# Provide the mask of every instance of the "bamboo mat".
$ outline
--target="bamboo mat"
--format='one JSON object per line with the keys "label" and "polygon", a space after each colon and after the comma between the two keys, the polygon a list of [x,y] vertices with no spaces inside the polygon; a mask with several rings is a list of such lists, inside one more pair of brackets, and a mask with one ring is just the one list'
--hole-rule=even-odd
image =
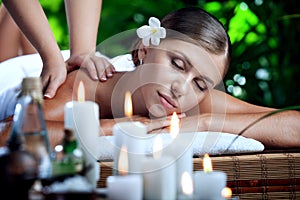
{"label": "bamboo mat", "polygon": [[[233,196],[239,196],[240,199],[268,199],[272,200],[281,199],[300,199],[300,150],[296,152],[289,152],[285,153],[279,152],[254,154],[238,155],[212,156],[211,157],[213,164],[213,169],[224,171],[227,175],[227,186],[231,188],[233,192]],[[100,179],[98,182],[98,187],[101,188],[106,187],[106,178],[112,174],[112,170],[113,162],[100,162]],[[193,158],[194,166],[194,171],[202,170],[202,158]]]}

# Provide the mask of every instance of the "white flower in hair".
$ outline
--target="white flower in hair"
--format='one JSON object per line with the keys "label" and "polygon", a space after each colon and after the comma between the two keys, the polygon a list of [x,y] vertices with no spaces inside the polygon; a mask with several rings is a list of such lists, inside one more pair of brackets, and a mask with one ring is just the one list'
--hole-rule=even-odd
{"label": "white flower in hair", "polygon": [[152,44],[158,46],[161,38],[165,38],[166,36],[166,32],[165,28],[161,27],[161,23],[160,23],[159,19],[155,18],[156,17],[151,17],[148,22],[149,24],[149,26],[145,25],[137,29],[137,33],[138,37],[142,39],[142,43],[146,46],[149,46],[150,42],[150,39]]}

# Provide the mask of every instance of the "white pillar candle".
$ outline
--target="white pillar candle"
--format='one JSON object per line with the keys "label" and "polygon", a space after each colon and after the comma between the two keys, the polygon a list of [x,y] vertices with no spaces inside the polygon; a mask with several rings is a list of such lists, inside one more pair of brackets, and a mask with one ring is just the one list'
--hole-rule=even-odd
{"label": "white pillar candle", "polygon": [[96,187],[100,172],[99,173],[100,168],[97,161],[98,159],[97,155],[99,154],[100,148],[98,141],[100,127],[99,116],[99,107],[97,103],[90,101],[85,101],[84,94],[84,87],[82,82],[80,82],[78,90],[78,97],[79,101],[71,101],[66,103],[64,109],[64,124],[65,128],[72,129],[75,133],[79,145],[83,151],[85,159],[85,166],[89,167],[89,171],[85,174],[89,182],[95,187]]}
{"label": "white pillar candle", "polygon": [[210,200],[221,199],[219,200],[225,199],[222,195],[222,191],[226,186],[227,177],[226,173],[225,173],[221,171],[213,171],[212,168],[212,164],[210,159],[207,153],[204,157],[203,163],[204,167],[204,171],[198,171],[194,172],[194,173],[195,195],[196,199]]}
{"label": "white pillar candle", "polygon": [[222,191],[224,187],[225,189],[226,183],[226,175],[224,172],[220,171],[205,172],[203,171],[196,171],[198,172],[194,172],[195,195],[196,199],[210,200],[221,199],[226,199],[222,197]]}
{"label": "white pillar candle", "polygon": [[[144,191],[144,199],[148,200],[153,199],[171,200],[176,198],[176,166],[174,160],[174,158],[170,156],[166,156],[154,155],[153,158],[147,158],[143,163],[143,169]],[[160,145],[154,140],[153,154],[155,154],[155,145]]]}
{"label": "white pillar candle", "polygon": [[70,128],[74,130],[77,135],[77,139],[81,144],[85,151],[86,151],[96,160],[98,159],[97,155],[99,155],[99,150],[100,150],[98,141],[100,128],[99,117],[99,106],[95,102],[89,101],[80,102],[76,101],[71,101],[66,103],[65,108],[65,117],[64,124],[65,128]]}
{"label": "white pillar candle", "polygon": [[194,133],[182,133],[177,135],[175,139],[165,148],[163,154],[172,156],[176,165],[176,185],[177,195],[180,195],[182,192],[181,181],[181,177],[184,172],[191,174],[193,173],[193,150],[192,146],[194,135]]}
{"label": "white pillar candle", "polygon": [[121,176],[110,176],[107,178],[108,196],[109,199],[116,200],[122,199],[129,200],[141,200],[143,196],[143,183],[142,176],[137,174],[133,174],[127,175],[128,173],[129,162],[128,158],[129,158],[127,147],[123,145],[120,152],[118,160],[118,171]]}
{"label": "white pillar candle", "polygon": [[109,176],[107,179],[107,183],[106,181],[107,187],[108,199],[113,200],[118,200],[122,199],[127,200],[141,200],[143,195],[143,180],[141,176],[142,175],[132,174],[131,175],[121,176]]}
{"label": "white pillar candle", "polygon": [[145,151],[146,141],[147,133],[147,127],[143,124],[139,122],[119,122],[114,125],[113,129],[114,141],[115,139],[114,156],[113,158],[114,162],[114,168],[116,171],[118,164],[118,160],[120,152],[122,146],[125,145],[128,151],[128,158],[129,166],[128,173],[141,173],[142,167],[142,161],[145,157]]}

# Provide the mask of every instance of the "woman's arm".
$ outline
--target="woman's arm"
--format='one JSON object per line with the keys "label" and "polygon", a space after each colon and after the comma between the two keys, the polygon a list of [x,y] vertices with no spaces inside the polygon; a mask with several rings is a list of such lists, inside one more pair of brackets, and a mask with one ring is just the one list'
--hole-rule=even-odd
{"label": "woman's arm", "polygon": [[45,14],[38,0],[3,0],[3,3],[16,23],[20,29],[35,48],[41,56],[43,62],[42,81],[44,88],[48,88],[45,92],[45,96],[52,98],[55,94],[57,89],[64,81],[66,77],[66,69],[64,61],[49,24]]}
{"label": "woman's arm", "polygon": [[0,62],[1,62],[10,58],[16,57],[21,55],[32,54],[37,52],[27,39],[22,33],[10,15],[2,3],[0,6],[0,58]]}
{"label": "woman's arm", "polygon": [[95,51],[96,44],[97,40],[97,34],[100,17],[102,2],[101,0],[89,0],[83,1],[65,0],[65,4],[66,10],[69,29],[70,35],[70,45],[71,55],[82,54],[88,54]]}
{"label": "woman's arm", "polygon": [[[217,131],[226,132],[235,134],[239,134],[243,131],[242,135],[246,137],[255,139],[263,143],[267,147],[291,148],[296,147],[300,147],[300,112],[296,111],[287,111],[275,114],[262,120],[258,120],[262,117],[270,112],[260,113],[243,113],[231,114],[233,113],[225,114],[206,114],[194,116],[190,116],[182,119],[181,128],[180,130],[184,132],[191,131]],[[199,123],[195,123],[196,120]],[[257,119],[259,122],[256,123]],[[249,127],[247,126],[252,125]]]}
{"label": "woman's arm", "polygon": [[115,71],[113,65],[106,59],[95,55],[97,38],[98,30],[100,19],[101,14],[102,0],[73,1],[75,0],[65,0],[66,11],[69,29],[70,37],[70,49],[71,53],[70,57],[66,62],[68,71],[71,71],[75,69],[79,66],[86,69],[93,80],[97,80],[106,81],[107,77],[111,77]]}
{"label": "woman's arm", "polygon": [[[300,112],[291,110],[289,111],[280,112],[260,120],[260,118],[277,109],[253,105],[240,100],[222,92],[218,91],[213,91],[201,104],[199,113],[195,115],[183,119],[182,124],[182,130],[189,131],[193,129],[199,131],[221,131],[236,134],[243,132],[243,136],[255,139],[262,142],[268,147],[279,147],[283,148],[296,147],[300,147]],[[250,125],[249,129],[243,130]],[[196,119],[199,123],[195,124]]]}

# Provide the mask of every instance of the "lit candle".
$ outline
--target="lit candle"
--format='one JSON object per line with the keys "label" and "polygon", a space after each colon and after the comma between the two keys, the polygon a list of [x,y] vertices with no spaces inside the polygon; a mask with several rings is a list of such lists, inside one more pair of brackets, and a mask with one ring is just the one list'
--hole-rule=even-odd
{"label": "lit candle", "polygon": [[232,190],[228,187],[224,187],[226,188],[223,188],[221,192],[222,196],[223,197],[227,199],[230,199],[232,196]]}
{"label": "lit candle", "polygon": [[131,94],[128,90],[125,94],[124,107],[124,112],[126,117],[132,117],[133,113],[133,108]]}
{"label": "lit candle", "polygon": [[178,136],[180,127],[179,128],[179,123],[180,123],[179,119],[176,113],[177,112],[173,112],[171,119],[170,134],[172,138],[173,139],[174,139]]}
{"label": "lit candle", "polygon": [[120,152],[119,160],[118,169],[120,176],[109,176],[107,179],[107,187],[108,199],[115,200],[123,199],[126,200],[141,200],[143,196],[143,183],[142,176],[136,174],[128,175],[127,176],[128,171],[128,167],[129,163],[128,158],[128,154],[126,146],[123,146]]}
{"label": "lit candle", "polygon": [[[128,150],[129,173],[140,173],[142,169],[142,161],[145,156],[146,137],[150,137],[147,134],[147,127],[140,122],[135,122],[129,121],[131,122],[120,122],[115,124],[113,128],[113,132],[115,145],[114,154],[114,169],[117,169],[118,163],[118,159],[121,147],[125,144]],[[125,99],[125,112],[127,117],[132,117],[132,108],[133,110],[132,103],[130,93],[125,93],[128,95]]]}
{"label": "lit candle", "polygon": [[96,186],[99,175],[99,166],[97,162],[97,156],[99,153],[99,144],[97,143],[99,135],[100,124],[99,123],[99,106],[95,102],[89,101],[85,101],[85,93],[84,86],[82,81],[80,81],[78,89],[77,96],[78,101],[70,101],[65,104],[64,117],[64,124],[65,128],[74,130],[77,140],[80,146],[84,153],[86,162],[86,166],[93,166],[92,169],[87,172],[86,176],[91,183]]}
{"label": "lit candle", "polygon": [[162,146],[162,141],[159,135],[155,139],[153,145],[153,158],[148,158],[144,160],[143,165],[143,169],[144,191],[144,199],[176,199],[176,186],[175,182],[176,168],[173,157],[169,156],[161,156]]}
{"label": "lit candle", "polygon": [[214,200],[215,199],[225,199],[222,195],[222,191],[225,187],[226,185],[227,177],[225,173],[221,171],[213,171],[212,168],[212,163],[210,158],[208,154],[204,154],[203,164],[204,170],[195,172],[194,173],[195,193],[196,199]]}
{"label": "lit candle", "polygon": [[193,181],[191,176],[192,175],[187,172],[184,172],[181,177],[181,183],[182,193],[176,198],[179,200],[189,200],[193,199]]}
{"label": "lit candle", "polygon": [[182,192],[181,181],[181,177],[184,172],[186,172],[190,174],[192,174],[193,170],[193,152],[192,145],[194,134],[195,133],[184,133],[180,134],[179,131],[179,119],[176,113],[174,112],[172,116],[171,121],[170,134],[172,138],[172,142],[164,149],[164,153],[165,155],[169,155],[173,157],[176,164],[176,185],[177,195],[180,195]]}

